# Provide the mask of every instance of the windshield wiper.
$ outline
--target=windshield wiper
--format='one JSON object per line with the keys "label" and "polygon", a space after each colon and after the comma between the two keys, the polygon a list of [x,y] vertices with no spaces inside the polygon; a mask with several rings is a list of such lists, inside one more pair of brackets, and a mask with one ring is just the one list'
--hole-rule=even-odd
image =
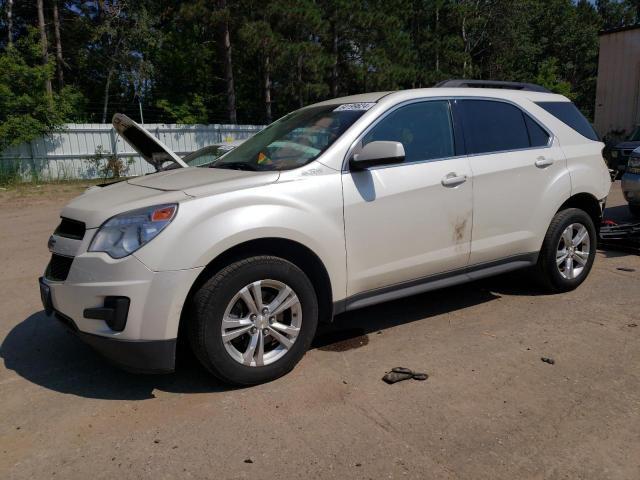
{"label": "windshield wiper", "polygon": [[248,171],[256,171],[256,168],[250,164],[243,162],[229,162],[227,163],[215,164],[211,164],[208,168],[217,168],[228,169]]}

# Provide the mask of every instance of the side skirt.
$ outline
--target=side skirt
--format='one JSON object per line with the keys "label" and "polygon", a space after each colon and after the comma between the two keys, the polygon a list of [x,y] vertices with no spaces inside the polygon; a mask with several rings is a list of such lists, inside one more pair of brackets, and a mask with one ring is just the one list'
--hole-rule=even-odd
{"label": "side skirt", "polygon": [[333,303],[334,315],[348,311],[418,294],[438,289],[452,286],[488,277],[532,266],[537,264],[538,252],[518,255],[495,261],[470,266],[440,274],[433,275],[389,286],[360,293]]}

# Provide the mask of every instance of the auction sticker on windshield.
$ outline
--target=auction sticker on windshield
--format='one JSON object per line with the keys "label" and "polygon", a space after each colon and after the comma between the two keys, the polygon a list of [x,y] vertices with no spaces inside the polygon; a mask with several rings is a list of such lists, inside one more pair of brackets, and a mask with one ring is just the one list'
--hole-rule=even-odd
{"label": "auction sticker on windshield", "polygon": [[364,111],[368,110],[376,104],[373,102],[362,102],[360,103],[353,103],[343,104],[334,109],[334,112],[345,111]]}

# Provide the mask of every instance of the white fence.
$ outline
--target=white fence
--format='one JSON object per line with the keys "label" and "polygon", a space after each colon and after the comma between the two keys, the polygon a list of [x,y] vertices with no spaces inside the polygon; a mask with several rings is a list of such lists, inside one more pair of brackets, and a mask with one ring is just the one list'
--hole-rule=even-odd
{"label": "white fence", "polygon": [[[123,160],[126,170],[122,173],[131,176],[140,175],[153,171],[152,167],[139,156],[116,132],[110,124],[68,124],[62,131],[35,139],[30,142],[15,147],[11,147],[0,154],[0,175],[7,177],[8,175],[25,180],[58,180],[100,178],[100,162],[90,160],[100,150],[105,157],[115,157]],[[221,124],[203,125],[148,124],[144,127],[180,156],[212,144],[248,138],[264,127],[255,125],[225,125]]]}

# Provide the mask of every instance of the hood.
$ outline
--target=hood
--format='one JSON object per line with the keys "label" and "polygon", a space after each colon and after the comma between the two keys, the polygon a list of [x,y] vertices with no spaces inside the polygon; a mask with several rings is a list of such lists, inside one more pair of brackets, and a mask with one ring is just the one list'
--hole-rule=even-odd
{"label": "hood", "polygon": [[634,149],[640,147],[640,141],[627,141],[616,144],[614,148],[617,150],[622,149]]}
{"label": "hood", "polygon": [[139,208],[166,203],[178,203],[195,197],[206,196],[260,186],[276,182],[279,177],[279,172],[252,172],[222,169],[202,168],[182,168],[139,177],[125,181],[113,183],[101,188],[89,188],[85,193],[74,199],[62,210],[61,216],[84,222],[87,228],[96,228],[114,215]]}
{"label": "hood", "polygon": [[182,167],[187,167],[187,164],[176,154],[141,126],[124,114],[116,113],[113,117],[112,122],[113,126],[123,139],[150,164],[153,166],[156,171],[160,171],[168,166],[175,165]]}
{"label": "hood", "polygon": [[138,177],[128,180],[127,184],[163,191],[181,191],[190,196],[196,197],[221,193],[259,186],[277,181],[280,172],[274,171],[255,172],[215,168],[199,168],[191,167],[183,169],[176,169]]}
{"label": "hood", "polygon": [[127,211],[154,205],[166,203],[177,203],[191,198],[182,191],[162,191],[131,185],[124,181],[111,184],[101,188],[90,188],[67,204],[61,212],[60,216],[84,222],[88,229],[96,228],[113,216]]}

